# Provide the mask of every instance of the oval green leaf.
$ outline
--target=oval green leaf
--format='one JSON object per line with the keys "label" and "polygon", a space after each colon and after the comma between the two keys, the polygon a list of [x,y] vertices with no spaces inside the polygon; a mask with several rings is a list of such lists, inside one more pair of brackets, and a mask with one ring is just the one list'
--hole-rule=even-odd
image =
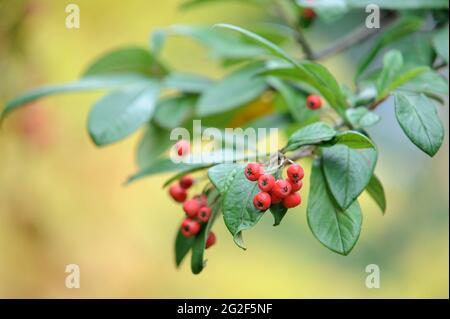
{"label": "oval green leaf", "polygon": [[308,224],[314,236],[325,246],[331,250],[342,255],[348,255],[355,245],[359,237],[362,223],[362,215],[359,204],[356,200],[350,207],[345,210],[341,209],[334,204],[334,200],[327,187],[327,184],[320,165],[320,161],[316,161],[313,166],[310,181],[310,192],[308,201],[307,214]]}
{"label": "oval green leaf", "polygon": [[96,145],[103,146],[117,141],[123,139],[149,121],[154,111],[155,105],[160,93],[160,86],[158,82],[151,80],[114,92],[100,99],[92,108],[88,118],[88,128],[90,136]]}
{"label": "oval green leaf", "polygon": [[443,143],[444,135],[444,128],[438,116],[435,106],[432,101],[423,94],[420,94],[408,92],[400,92],[400,91],[395,94],[395,110],[397,119],[401,127],[410,140],[419,148],[431,157],[435,155]]}
{"label": "oval green leaf", "polygon": [[323,158],[323,167],[329,189],[336,201],[339,207],[344,210],[348,208],[366,188],[370,181],[376,164],[377,154],[376,150],[372,148],[362,148],[354,149],[342,144],[338,144],[331,147],[323,148],[322,154]]}

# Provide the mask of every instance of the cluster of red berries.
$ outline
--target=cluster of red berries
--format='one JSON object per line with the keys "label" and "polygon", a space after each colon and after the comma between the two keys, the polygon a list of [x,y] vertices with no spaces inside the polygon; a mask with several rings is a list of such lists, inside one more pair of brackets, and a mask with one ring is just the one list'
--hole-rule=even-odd
{"label": "cluster of red berries", "polygon": [[303,184],[302,180],[304,176],[304,170],[300,165],[296,164],[290,165],[287,170],[287,180],[281,179],[276,180],[274,176],[270,174],[265,174],[263,166],[259,163],[249,163],[246,167],[244,173],[248,180],[253,181],[257,181],[258,186],[261,191],[256,194],[253,199],[253,203],[256,208],[261,211],[267,210],[271,205],[275,204],[282,203],[285,208],[292,208],[301,204],[301,197],[298,191],[302,188]]}
{"label": "cluster of red berries", "polygon": [[[183,203],[183,209],[187,217],[183,221],[181,227],[181,233],[186,237],[192,237],[197,235],[200,231],[203,225],[208,222],[212,214],[212,210],[208,205],[208,199],[206,194],[195,195],[192,199],[187,200],[187,190],[193,185],[194,181],[191,176],[186,175],[186,176],[181,177],[177,184],[172,185],[169,189],[169,194],[176,202]],[[208,248],[214,244],[216,240],[215,233],[209,232],[205,247]]]}
{"label": "cluster of red berries", "polygon": [[312,110],[316,110],[321,108],[322,104],[322,102],[320,96],[316,95],[309,95],[306,100],[306,104],[309,109]]}

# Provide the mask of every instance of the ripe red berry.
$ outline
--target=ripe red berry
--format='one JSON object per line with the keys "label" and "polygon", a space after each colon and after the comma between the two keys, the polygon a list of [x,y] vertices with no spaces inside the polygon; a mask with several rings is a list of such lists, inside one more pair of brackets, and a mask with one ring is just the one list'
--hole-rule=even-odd
{"label": "ripe red berry", "polygon": [[181,202],[180,203],[185,201],[187,197],[187,193],[185,189],[183,189],[180,185],[176,184],[174,185],[172,185],[169,189],[169,193],[172,198],[177,202]]}
{"label": "ripe red berry", "polygon": [[253,181],[257,181],[260,176],[264,173],[264,170],[260,163],[249,163],[246,167],[244,173],[248,180]]}
{"label": "ripe red berry", "polygon": [[264,192],[269,192],[273,187],[275,183],[275,179],[273,175],[269,174],[264,174],[260,176],[258,180],[258,187]]}
{"label": "ripe red berry", "polygon": [[289,194],[288,196],[283,199],[283,203],[284,207],[288,208],[292,208],[297,206],[301,204],[301,197],[299,193],[294,192],[294,193]]}
{"label": "ripe red berry", "polygon": [[193,181],[194,182],[192,177],[188,175],[184,176],[179,180],[179,185],[184,189],[188,189],[193,185]]}
{"label": "ripe red berry", "polygon": [[304,170],[300,165],[296,164],[293,164],[288,167],[287,172],[288,177],[290,180],[295,182],[303,179],[304,175]]}
{"label": "ripe red berry", "polygon": [[303,11],[303,17],[308,20],[313,20],[316,16],[316,12],[311,8],[304,8]]}
{"label": "ripe red berry", "polygon": [[289,180],[287,181],[290,183],[291,187],[291,194],[292,192],[296,192],[298,191],[303,187],[303,183],[302,180],[295,181]]}
{"label": "ripe red berry", "polygon": [[253,200],[254,207],[261,211],[265,211],[266,210],[270,207],[271,203],[271,197],[268,193],[264,192],[260,192],[256,194]]}
{"label": "ripe red berry", "polygon": [[292,188],[290,183],[285,180],[277,180],[272,190],[272,192],[275,196],[279,197],[284,198],[291,193]]}
{"label": "ripe red berry", "polygon": [[178,156],[183,156],[188,154],[190,150],[190,144],[185,140],[179,140],[175,145],[175,146]]}
{"label": "ripe red berry", "polygon": [[282,202],[282,198],[276,195],[272,192],[270,193],[271,199],[271,204],[277,204]]}
{"label": "ripe red berry", "polygon": [[183,204],[183,209],[186,214],[189,218],[193,218],[196,217],[200,209],[200,204],[197,200],[193,199],[186,201]]}
{"label": "ripe red berry", "polygon": [[212,246],[216,243],[216,237],[214,233],[212,232],[211,231],[208,235],[206,242],[205,249],[207,249]]}
{"label": "ripe red berry", "polygon": [[320,108],[322,104],[322,102],[320,96],[315,95],[311,95],[307,97],[306,103],[307,107],[312,110],[316,110]]}
{"label": "ripe red berry", "polygon": [[186,237],[191,237],[197,235],[200,231],[201,227],[199,223],[196,221],[189,218],[186,218],[183,222],[181,226],[181,230],[182,234]]}
{"label": "ripe red berry", "polygon": [[202,195],[197,195],[192,198],[196,200],[199,202],[200,207],[207,206],[208,204],[208,198],[206,194],[200,194]]}
{"label": "ripe red berry", "polygon": [[204,223],[208,222],[208,221],[210,218],[212,211],[212,209],[211,208],[207,206],[204,206],[200,208],[197,214],[197,216],[198,220]]}

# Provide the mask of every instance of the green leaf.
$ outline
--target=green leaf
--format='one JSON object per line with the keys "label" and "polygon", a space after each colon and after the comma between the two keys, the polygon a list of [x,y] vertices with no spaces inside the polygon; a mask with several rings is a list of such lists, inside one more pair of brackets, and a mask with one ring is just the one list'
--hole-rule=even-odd
{"label": "green leaf", "polygon": [[338,205],[342,209],[347,209],[365,189],[369,183],[374,170],[377,159],[377,153],[375,149],[371,148],[362,148],[354,149],[346,145],[338,144],[334,146],[321,149],[322,150],[324,175],[325,174],[330,192],[332,193]]}
{"label": "green leaf", "polygon": [[419,148],[430,156],[434,156],[437,152],[442,144],[444,137],[444,128],[439,118],[434,104],[423,94],[403,92],[398,91],[395,95],[395,110],[397,119],[401,127],[410,140]]}
{"label": "green leaf", "polygon": [[441,58],[448,64],[449,62],[449,25],[447,24],[446,26],[439,30],[433,38],[433,44],[436,51]]}
{"label": "green leaf", "polygon": [[323,65],[315,63],[308,61],[303,61],[302,64],[304,68],[312,74],[313,74],[316,79],[315,83],[309,83],[316,88],[329,103],[332,108],[345,119],[345,111],[347,107],[344,95],[337,81],[331,73]]}
{"label": "green leaf", "polygon": [[225,164],[221,164],[211,167],[208,171],[208,177],[213,184],[218,190],[222,195],[226,193],[236,175],[244,171],[242,166],[235,164],[227,163]]}
{"label": "green leaf", "polygon": [[391,50],[386,53],[383,58],[383,67],[379,76],[378,76],[376,84],[377,86],[378,95],[382,95],[384,91],[391,83],[403,67],[403,57],[400,51],[396,50]]}
{"label": "green leaf", "polygon": [[306,145],[320,144],[320,143],[332,140],[336,135],[336,131],[331,127],[327,124],[323,122],[319,122],[304,127],[300,129],[289,137],[287,145],[284,149],[286,151],[291,151],[299,148]]}
{"label": "green leaf", "polygon": [[229,29],[237,32],[245,36],[261,47],[265,49],[273,55],[295,65],[298,65],[298,62],[291,57],[282,49],[278,46],[257,34],[245,29],[229,24],[216,24],[215,27]]}
{"label": "green leaf", "polygon": [[405,71],[401,73],[396,77],[394,79],[389,85],[389,86],[382,91],[377,99],[381,99],[387,96],[387,95],[403,85],[408,82],[413,80],[417,77],[431,70],[428,67],[424,66],[420,67],[418,67]]}
{"label": "green leaf", "polygon": [[204,260],[204,256],[206,243],[208,236],[215,221],[220,211],[221,205],[220,201],[217,201],[217,196],[216,192],[213,194],[208,195],[209,205],[212,209],[212,213],[210,218],[207,224],[203,225],[202,229],[199,234],[195,237],[195,241],[192,247],[191,269],[194,274],[198,274],[202,271],[206,264],[206,260]]}
{"label": "green leaf", "polygon": [[155,112],[154,116],[154,120],[157,124],[163,128],[170,130],[180,126],[188,119],[193,115],[196,101],[197,101],[196,97],[185,95],[180,96],[170,97],[162,99],[157,103]]}
{"label": "green leaf", "polygon": [[274,225],[272,226],[278,226],[285,215],[287,211],[287,210],[282,203],[278,203],[280,204],[275,204],[271,205],[270,210],[274,218]]}
{"label": "green leaf", "polygon": [[344,131],[346,132],[341,132],[336,135],[332,142],[334,144],[346,145],[347,146],[354,149],[366,149],[371,148],[375,149],[375,146],[371,140],[365,135],[356,131]]}
{"label": "green leaf", "polygon": [[315,90],[310,90],[312,93],[316,91],[320,93],[327,101],[333,109],[345,119],[345,111],[347,107],[344,96],[336,80],[326,68],[318,64],[306,61],[303,62],[292,67],[284,65],[284,66],[277,63],[268,63],[265,70],[259,74],[262,76],[272,76],[286,79],[308,85]]}
{"label": "green leaf", "polygon": [[264,78],[254,76],[261,70],[262,66],[261,64],[252,64],[238,70],[226,77],[221,81],[217,82],[204,92],[199,99],[197,106],[197,114],[201,116],[214,115],[212,114],[222,113],[239,107],[254,100],[264,92],[267,88],[267,84]]}
{"label": "green leaf", "polygon": [[130,74],[139,74],[149,76],[162,75],[165,71],[163,67],[155,59],[149,50],[138,47],[128,47],[114,50],[103,55],[87,68],[82,77],[91,76],[107,75]]}
{"label": "green leaf", "polygon": [[392,45],[392,47],[397,49],[401,51],[403,56],[404,65],[409,67],[424,66],[431,66],[434,61],[436,56],[432,46],[429,34],[425,33],[415,33],[411,35],[404,38]]}
{"label": "green leaf", "polygon": [[348,255],[357,242],[360,234],[362,222],[362,214],[357,200],[346,210],[342,210],[335,205],[333,198],[328,189],[326,181],[320,166],[320,162],[316,161],[313,166],[310,181],[310,191],[307,209],[307,216],[308,224],[314,236],[325,246],[331,250],[342,255]]}
{"label": "green leaf", "polygon": [[363,60],[362,60],[357,69],[356,78],[358,78],[365,72],[368,67],[373,61],[381,50],[385,47],[406,36],[417,31],[423,26],[424,20],[415,16],[406,16],[390,27],[386,29],[378,39],[377,39],[375,44]]}
{"label": "green leaf", "polygon": [[7,103],[3,111],[0,119],[3,120],[5,116],[14,110],[26,104],[41,98],[56,94],[63,93],[94,90],[107,89],[138,83],[146,80],[146,78],[140,75],[121,75],[117,76],[107,76],[109,77],[101,76],[89,77],[83,78],[77,81],[67,83],[58,85],[46,86],[41,87],[11,100]]}
{"label": "green leaf", "polygon": [[278,91],[283,98],[288,109],[293,118],[298,122],[302,122],[305,118],[305,114],[304,109],[306,109],[306,98],[302,95],[283,81],[277,78],[273,77],[269,77],[267,80],[270,85]]}
{"label": "green leaf", "polygon": [[242,231],[249,229],[257,223],[263,214],[253,206],[253,198],[259,190],[256,183],[248,181],[244,174],[245,165],[235,164],[220,164],[210,169],[208,173],[209,178],[223,196],[222,205],[222,211],[225,224],[232,235],[235,243],[242,249],[246,249],[242,237]]}
{"label": "green leaf", "polygon": [[179,172],[183,172],[183,175],[198,169],[205,168],[212,166],[214,164],[208,163],[199,163],[195,164],[187,163],[177,163],[173,162],[170,158],[165,158],[163,159],[155,160],[151,165],[144,168],[139,171],[135,174],[129,177],[126,184],[128,184],[143,178],[162,173],[165,173],[173,171]]}
{"label": "green leaf", "polygon": [[374,200],[382,211],[383,215],[386,211],[386,201],[384,189],[380,181],[376,176],[377,175],[372,175],[372,177],[366,189],[366,190],[369,194]]}
{"label": "green leaf", "polygon": [[137,163],[139,168],[144,168],[149,166],[169,148],[172,144],[169,138],[170,132],[157,126],[152,122],[148,124],[142,137],[138,144],[136,157]]}
{"label": "green leaf", "polygon": [[178,268],[185,257],[191,249],[197,239],[194,237],[185,237],[181,232],[181,230],[179,230],[176,237],[175,244],[175,259],[176,265]]}
{"label": "green leaf", "polygon": [[384,57],[383,62],[383,68],[380,75],[377,80],[377,89],[378,91],[377,100],[381,100],[383,99],[396,89],[406,83],[412,80],[418,76],[430,70],[429,68],[425,66],[415,67],[411,69],[406,70],[402,69],[403,64],[403,60],[402,56],[400,52],[396,50],[392,50],[387,53]]}
{"label": "green leaf", "polygon": [[213,57],[223,59],[251,59],[264,53],[264,50],[257,46],[244,41],[240,38],[210,27],[196,27],[179,25],[175,25],[166,30],[167,34],[170,34],[182,36],[188,36],[206,46]]}
{"label": "green leaf", "polygon": [[430,70],[421,74],[401,86],[400,89],[410,91],[421,93],[428,95],[449,95],[449,84],[447,79],[437,72],[432,70]]}
{"label": "green leaf", "polygon": [[95,144],[100,146],[112,143],[122,139],[132,133],[147,122],[153,114],[156,102],[159,96],[160,86],[158,82],[149,80],[147,82],[141,83],[112,93],[100,99],[92,108],[88,118],[88,129],[91,137]]}
{"label": "green leaf", "polygon": [[171,73],[165,78],[163,83],[164,87],[176,90],[181,92],[188,93],[201,93],[209,88],[213,83],[213,81],[206,77],[198,75],[193,74],[181,73]]}
{"label": "green leaf", "polygon": [[353,108],[349,109],[346,111],[347,117],[351,123],[354,128],[366,128],[374,125],[379,122],[380,118],[380,116],[373,112],[369,110],[365,107],[361,106],[362,107]]}

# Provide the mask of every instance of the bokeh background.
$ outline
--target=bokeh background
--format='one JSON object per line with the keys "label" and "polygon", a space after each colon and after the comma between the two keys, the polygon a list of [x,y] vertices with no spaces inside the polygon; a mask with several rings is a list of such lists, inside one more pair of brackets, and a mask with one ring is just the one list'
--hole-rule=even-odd
{"label": "bokeh background", "polygon": [[[182,213],[180,207],[169,200],[161,186],[167,175],[149,178],[127,187],[121,186],[127,176],[135,171],[134,154],[139,133],[120,143],[99,149],[88,139],[86,120],[89,107],[100,95],[96,93],[62,95],[43,100],[12,115],[0,130],[0,297],[69,297],[193,298],[197,297],[336,298],[418,298],[449,298],[449,223],[448,136],[436,157],[431,160],[410,143],[397,125],[391,102],[386,103],[377,110],[384,119],[370,131],[381,149],[377,172],[386,187],[388,212],[383,216],[369,197],[363,195],[364,219],[361,238],[350,255],[343,257],[328,251],[314,239],[306,224],[305,205],[290,212],[279,227],[272,227],[271,216],[267,215],[257,227],[245,233],[248,250],[244,252],[236,247],[223,223],[216,223],[217,245],[207,251],[208,265],[199,276],[191,275],[188,261],[179,270],[174,267],[173,241]],[[221,21],[245,26],[268,18],[261,9],[236,3],[222,3],[186,11],[179,11],[180,0],[134,0],[130,1],[86,0],[71,1],[81,8],[81,29],[66,29],[65,22],[67,1],[48,0],[42,1],[0,0],[0,104],[31,87],[75,79],[90,61],[107,50],[127,44],[147,45],[149,33],[156,28],[177,24],[210,25]],[[176,38],[169,41],[163,56],[175,69],[219,76],[222,71],[203,48],[187,39]],[[347,54],[324,62],[342,82],[350,84],[355,52]],[[335,38],[329,27],[320,24],[308,35],[315,47],[322,47]],[[81,268],[81,289],[65,288],[65,266],[74,263]],[[365,266],[374,263],[381,267],[381,289],[366,289]],[[448,106],[439,109],[448,134]],[[349,25],[364,21],[357,16]]]}

